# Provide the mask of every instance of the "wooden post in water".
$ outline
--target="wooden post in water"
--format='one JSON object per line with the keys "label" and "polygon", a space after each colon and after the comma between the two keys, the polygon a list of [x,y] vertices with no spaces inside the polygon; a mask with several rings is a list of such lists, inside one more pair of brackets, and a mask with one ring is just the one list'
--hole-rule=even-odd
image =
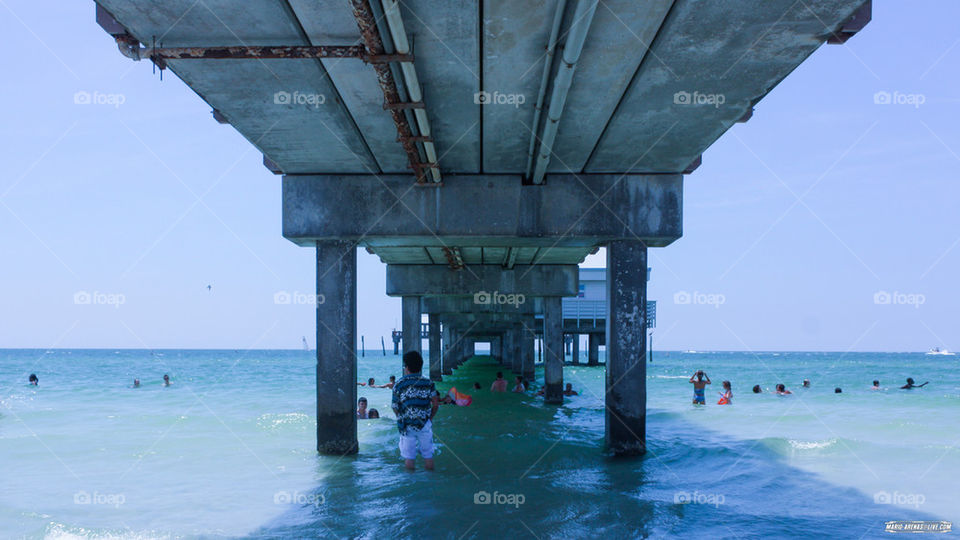
{"label": "wooden post in water", "polygon": [[365,357],[365,345],[364,336],[361,336],[361,357]]}
{"label": "wooden post in water", "polygon": [[383,336],[381,336],[381,343],[383,354],[383,356],[386,356],[385,342]]}

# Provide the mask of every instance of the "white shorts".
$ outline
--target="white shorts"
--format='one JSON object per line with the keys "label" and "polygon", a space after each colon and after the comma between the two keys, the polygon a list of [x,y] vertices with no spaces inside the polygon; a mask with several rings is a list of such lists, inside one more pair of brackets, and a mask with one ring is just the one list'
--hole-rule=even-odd
{"label": "white shorts", "polygon": [[418,430],[413,428],[408,428],[406,435],[400,434],[399,447],[401,455],[405,460],[411,460],[416,459],[418,443],[420,453],[424,459],[431,459],[433,456],[432,423],[429,419],[422,429]]}

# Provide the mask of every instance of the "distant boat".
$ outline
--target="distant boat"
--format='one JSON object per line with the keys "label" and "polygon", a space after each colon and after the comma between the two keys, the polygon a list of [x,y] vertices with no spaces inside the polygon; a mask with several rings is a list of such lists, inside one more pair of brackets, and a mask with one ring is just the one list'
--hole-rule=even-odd
{"label": "distant boat", "polygon": [[953,356],[956,354],[945,349],[941,349],[938,347],[934,347],[927,352],[926,355],[936,355],[949,356]]}
{"label": "distant boat", "polygon": [[682,352],[685,354],[697,354],[697,351],[695,350],[686,350]]}

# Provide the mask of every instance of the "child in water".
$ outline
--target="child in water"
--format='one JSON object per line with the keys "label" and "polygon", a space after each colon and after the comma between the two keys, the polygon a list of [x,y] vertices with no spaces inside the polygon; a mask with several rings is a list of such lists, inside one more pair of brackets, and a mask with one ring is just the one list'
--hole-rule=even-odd
{"label": "child in water", "polygon": [[724,380],[722,384],[724,392],[720,393],[721,398],[718,402],[719,405],[727,405],[732,404],[732,387],[730,381]]}
{"label": "child in water", "polygon": [[689,382],[694,385],[694,391],[693,404],[705,404],[705,395],[704,393],[705,385],[711,384],[709,377],[701,370],[699,370],[691,376]]}

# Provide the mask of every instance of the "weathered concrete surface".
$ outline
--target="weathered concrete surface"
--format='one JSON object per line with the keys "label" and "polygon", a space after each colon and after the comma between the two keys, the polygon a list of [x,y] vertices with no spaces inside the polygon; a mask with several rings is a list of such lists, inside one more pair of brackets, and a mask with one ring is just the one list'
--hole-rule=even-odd
{"label": "weathered concrete surface", "polygon": [[[522,185],[520,177],[503,175],[461,176],[446,175],[443,189],[411,188],[411,176],[285,176],[283,180],[283,236],[305,246],[318,239],[331,238],[353,239],[376,252],[389,248],[412,248],[421,257],[426,257],[423,247],[468,246],[527,246],[550,248],[536,263],[551,263],[550,256],[576,256],[576,264],[593,248],[615,239],[642,239],[647,245],[662,247],[682,236],[682,175],[599,175],[595,176],[549,175],[543,186]],[[446,264],[442,257],[436,263]]]}
{"label": "weathered concrete surface", "polygon": [[[587,172],[681,172],[763,97],[821,45],[829,34],[850,17],[865,0],[755,0],[735,2],[719,2],[715,0],[676,0],[643,62],[613,115],[586,167]],[[719,106],[707,100],[694,104],[694,93],[724,97]]]}
{"label": "weathered concrete surface", "polygon": [[403,297],[401,306],[402,312],[402,345],[404,354],[411,351],[422,352],[420,297],[409,295]]}
{"label": "weathered concrete surface", "polygon": [[521,373],[525,381],[529,382],[535,380],[535,370],[534,366],[535,356],[535,342],[538,324],[538,320],[532,317],[524,319],[522,325],[522,329],[520,338],[521,342],[520,346],[522,358],[521,369]]}
{"label": "weathered concrete surface", "polygon": [[574,332],[573,337],[571,356],[571,362],[574,366],[579,364],[580,348],[580,334]]}
{"label": "weathered concrete surface", "polygon": [[456,338],[455,333],[446,319],[443,319],[442,338],[442,344],[443,350],[441,371],[442,375],[451,375],[453,367],[453,358],[454,350],[453,343]]}
{"label": "weathered concrete surface", "polygon": [[600,336],[595,333],[590,333],[588,336],[588,366],[596,366],[599,362],[599,354]]}
{"label": "weathered concrete surface", "polygon": [[[552,171],[680,172],[811,53],[866,0],[742,0],[734,3],[711,0],[605,0],[596,10],[567,100],[550,166]],[[435,141],[445,174],[487,171],[521,173],[524,166],[536,99],[548,31],[556,0],[526,0],[480,3],[409,0],[400,3],[405,29],[409,35]],[[286,173],[367,173],[396,169],[400,161],[396,150],[390,150],[389,113],[378,107],[373,68],[356,59],[322,60],[182,60],[170,62],[170,68]],[[293,0],[289,2],[206,0],[198,10],[192,0],[98,0],[135,36],[149,46],[152,36],[162,36],[164,46],[287,45],[358,43],[360,36],[346,3],[340,0]],[[679,91],[725,94],[722,107],[676,107],[672,97]],[[327,97],[319,107],[275,105],[273,96],[276,91],[318,93]],[[522,104],[486,104],[476,97],[480,91],[525,97]],[[571,23],[568,12],[561,35]]]}
{"label": "weathered concrete surface", "polygon": [[442,380],[442,363],[441,340],[441,326],[439,314],[433,313],[428,314],[429,322],[429,376],[431,380],[436,381]]}
{"label": "weathered concrete surface", "polygon": [[545,313],[544,318],[544,337],[543,346],[544,357],[545,403],[562,404],[563,400],[563,366],[564,360],[561,309],[561,299],[557,297],[544,298]]}
{"label": "weathered concrete surface", "polygon": [[[448,267],[439,265],[388,265],[386,273],[386,293],[390,296],[456,295],[474,297],[479,303],[488,300],[492,303],[501,300],[492,296],[495,292],[508,296],[502,299],[505,303],[510,301],[509,295],[542,296],[573,296],[577,294],[578,280],[578,269],[576,265],[552,265],[516,266],[512,270],[493,265],[470,266],[458,271],[451,271]],[[512,298],[519,303],[519,296]]]}
{"label": "weathered concrete surface", "polygon": [[516,316],[522,316],[542,313],[542,303],[540,297],[533,297],[525,298],[523,303],[514,304],[482,303],[477,303],[473,297],[455,296],[424,296],[421,301],[421,311],[427,313],[453,314],[466,313],[489,313]]}
{"label": "weathered concrete surface", "polygon": [[646,416],[646,286],[647,248],[639,242],[622,241],[609,244],[607,252],[608,326],[607,335],[605,438],[609,450],[617,455],[637,455],[646,452],[645,420]]}
{"label": "weathered concrete surface", "polygon": [[317,417],[317,449],[320,453],[335,455],[353,454],[358,452],[357,425],[355,406],[357,396],[356,373],[356,328],[357,296],[356,251],[354,243],[348,241],[316,243],[317,291],[318,298],[324,298],[324,302],[317,302],[316,325],[317,360],[316,377]]}

